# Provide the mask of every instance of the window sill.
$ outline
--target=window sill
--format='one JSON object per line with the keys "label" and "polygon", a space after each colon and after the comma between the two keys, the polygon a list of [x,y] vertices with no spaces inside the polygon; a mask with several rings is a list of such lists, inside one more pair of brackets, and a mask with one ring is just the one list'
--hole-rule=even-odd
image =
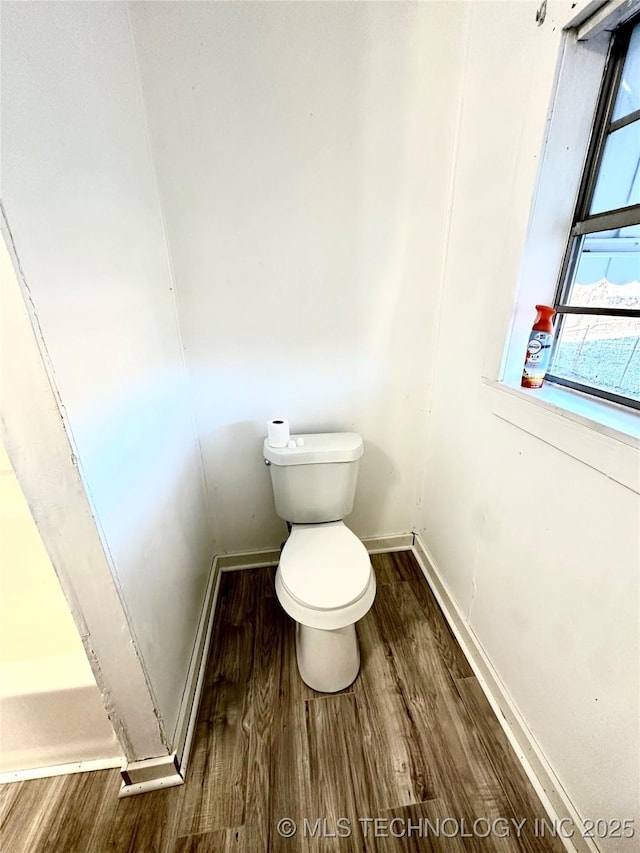
{"label": "window sill", "polygon": [[636,493],[640,493],[640,420],[637,415],[616,405],[590,398],[577,392],[547,383],[540,390],[530,390],[495,380],[483,378],[490,400],[491,409],[495,415],[595,469]]}

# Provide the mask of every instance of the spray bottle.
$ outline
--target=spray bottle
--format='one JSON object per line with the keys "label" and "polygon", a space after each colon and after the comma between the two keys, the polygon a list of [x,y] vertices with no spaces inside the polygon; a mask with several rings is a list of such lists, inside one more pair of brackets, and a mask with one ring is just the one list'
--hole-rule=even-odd
{"label": "spray bottle", "polygon": [[552,307],[544,305],[536,305],[537,315],[529,337],[521,383],[521,387],[536,389],[542,386],[549,363],[553,339],[553,330],[552,321],[555,311]]}

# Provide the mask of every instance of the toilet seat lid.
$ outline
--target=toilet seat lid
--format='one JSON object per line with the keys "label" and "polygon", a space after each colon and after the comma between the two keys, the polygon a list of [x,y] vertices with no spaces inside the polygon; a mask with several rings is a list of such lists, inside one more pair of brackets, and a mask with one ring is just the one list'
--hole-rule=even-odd
{"label": "toilet seat lid", "polygon": [[316,525],[295,525],[282,551],[279,567],[282,583],[290,594],[308,607],[325,610],[344,607],[359,599],[367,589],[371,573],[371,564],[366,548],[353,532],[341,522]]}

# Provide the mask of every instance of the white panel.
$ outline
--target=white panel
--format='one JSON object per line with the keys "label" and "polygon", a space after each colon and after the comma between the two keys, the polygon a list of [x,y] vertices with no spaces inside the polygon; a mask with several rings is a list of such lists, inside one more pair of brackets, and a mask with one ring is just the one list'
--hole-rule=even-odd
{"label": "white panel", "polygon": [[211,537],[205,507],[200,458],[192,424],[175,313],[173,288],[149,151],[125,3],[7,3],[3,5],[2,86],[2,193],[9,221],[90,495],[167,735],[172,736],[191,655],[211,557]]}
{"label": "white panel", "polygon": [[[10,237],[2,218],[0,246],[1,332],[2,439],[66,598],[111,721],[126,756],[162,754],[165,749],[160,726],[121,605],[77,467],[77,458],[62,419],[54,387],[50,383],[33,326],[33,316],[27,309],[22,291],[16,280],[5,242]],[[38,676],[15,688],[24,674],[20,666],[14,668],[14,696],[14,720],[24,727],[28,709],[22,698],[41,687],[46,673],[48,686],[44,692],[56,703],[68,704],[70,666],[38,662]],[[36,720],[48,725],[52,705],[46,697],[36,710]],[[68,648],[69,637],[57,633],[48,645],[58,655]],[[67,749],[67,736],[46,738]],[[86,670],[81,674],[74,665],[74,679],[80,674],[80,682],[87,686]],[[91,711],[86,703],[80,701],[79,718]],[[65,673],[51,691],[52,677]],[[88,731],[80,723],[76,732]],[[17,739],[24,733],[14,729]],[[23,764],[24,756],[15,763]]]}
{"label": "white panel", "polygon": [[185,343],[216,527],[218,553],[278,547],[285,527],[275,514],[268,472],[262,462],[261,447],[269,418],[286,416],[294,432],[356,430],[366,439],[354,511],[348,522],[361,537],[411,529],[415,521],[425,387],[434,333],[432,304],[440,269],[444,203],[447,186],[462,6],[450,4],[288,3],[134,3],[131,12],[157,170],[176,275]]}

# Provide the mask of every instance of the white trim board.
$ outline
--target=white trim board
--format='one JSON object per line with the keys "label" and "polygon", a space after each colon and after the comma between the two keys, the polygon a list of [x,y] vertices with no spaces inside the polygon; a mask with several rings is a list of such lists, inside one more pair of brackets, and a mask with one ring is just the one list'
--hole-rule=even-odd
{"label": "white trim board", "polygon": [[153,791],[163,788],[178,786],[184,784],[184,778],[175,752],[170,755],[131,762],[121,771],[123,782],[118,794],[119,799]]}
{"label": "white trim board", "polygon": [[[435,561],[418,534],[414,534],[413,553],[449,625],[471,666],[485,695],[545,809],[552,820],[565,820],[575,827],[582,826],[582,819],[547,760],[517,708],[468,622],[459,608],[437,568]],[[588,838],[584,838],[576,832],[573,838],[560,837],[569,853],[598,853],[598,849]]]}
{"label": "white trim board", "polygon": [[[278,565],[280,558],[280,550],[266,550],[261,550],[219,555],[215,558],[215,565],[223,572]],[[370,554],[382,553],[394,551],[410,550],[413,548],[414,536],[413,532],[404,534],[393,534],[386,536],[365,538],[361,540]]]}
{"label": "white trim board", "polygon": [[[583,395],[549,385],[532,392],[510,386],[504,383],[483,378],[484,388],[489,397],[489,404],[494,415],[607,476],[614,481],[636,493],[640,493],[640,441],[635,435],[638,431],[638,413],[619,411],[619,407],[600,402],[586,401]],[[618,418],[621,428],[617,430],[603,422],[605,418],[610,419]]]}
{"label": "white trim board", "polygon": [[101,759],[93,759],[84,761],[13,771],[8,771],[0,774],[0,784],[8,784],[45,778],[91,771],[121,768],[125,762],[125,757],[112,757]]}
{"label": "white trim board", "polygon": [[215,565],[223,572],[278,565],[280,557],[280,550],[259,550],[218,555],[215,558]]}
{"label": "white trim board", "polygon": [[412,550],[414,539],[414,533],[397,534],[384,537],[372,538],[366,538],[362,540],[366,547],[369,554],[374,554],[408,550]]}
{"label": "white trim board", "polygon": [[197,680],[191,703],[187,727],[181,746],[178,750],[178,754],[182,776],[184,777],[190,754],[193,738],[196,728],[205,674],[209,656],[210,644],[214,625],[221,579],[221,571],[217,567],[214,559],[211,576],[213,583],[213,592],[210,606],[202,609],[207,612],[205,638],[204,643],[200,651]]}
{"label": "white trim board", "polygon": [[221,574],[216,557],[213,561],[198,625],[197,632],[174,735],[174,751],[171,755],[160,758],[152,758],[127,764],[121,771],[123,782],[118,795],[121,798],[183,784],[196,725],[212,635],[220,586]]}
{"label": "white trim board", "polygon": [[174,748],[181,770],[186,767],[202,689],[214,621],[214,616],[220,584],[221,573],[214,558],[211,568],[198,624],[197,632],[173,739]]}

